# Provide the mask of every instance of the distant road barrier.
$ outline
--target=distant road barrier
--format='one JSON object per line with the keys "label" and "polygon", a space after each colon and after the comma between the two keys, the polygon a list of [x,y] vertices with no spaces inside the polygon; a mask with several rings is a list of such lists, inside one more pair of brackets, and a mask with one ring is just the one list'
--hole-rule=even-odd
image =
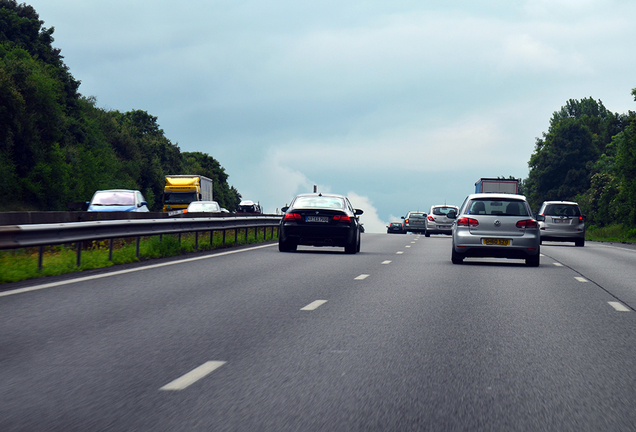
{"label": "distant road barrier", "polygon": [[179,234],[191,232],[195,232],[195,248],[198,249],[198,233],[209,231],[211,237],[214,231],[222,231],[224,245],[226,231],[233,230],[235,235],[235,243],[238,238],[238,232],[244,229],[246,239],[249,228],[257,231],[262,228],[267,239],[267,229],[270,228],[271,234],[270,238],[274,238],[274,228],[278,227],[281,217],[268,215],[216,217],[197,217],[193,215],[186,217],[151,219],[107,220],[76,222],[36,224],[8,225],[0,226],[0,250],[33,247],[39,247],[38,267],[42,268],[43,246],[77,243],[77,266],[81,261],[81,246],[83,241],[110,240],[109,260],[112,260],[113,239],[137,237],[137,257],[139,257],[139,243],[141,237],[168,234]]}

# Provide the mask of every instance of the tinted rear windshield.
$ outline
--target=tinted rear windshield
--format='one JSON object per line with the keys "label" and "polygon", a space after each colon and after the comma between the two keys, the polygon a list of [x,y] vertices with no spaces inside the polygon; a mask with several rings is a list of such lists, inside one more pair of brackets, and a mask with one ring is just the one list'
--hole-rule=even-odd
{"label": "tinted rear windshield", "polygon": [[467,214],[484,215],[520,216],[530,216],[525,205],[524,201],[507,199],[490,198],[481,198],[469,201],[466,208],[468,209]]}
{"label": "tinted rear windshield", "polygon": [[408,217],[411,218],[415,219],[422,218],[422,219],[426,217],[425,216],[423,213],[410,213]]}
{"label": "tinted rear windshield", "polygon": [[544,213],[544,215],[557,216],[580,216],[581,214],[579,207],[577,205],[567,204],[551,204],[546,206]]}
{"label": "tinted rear windshield", "polygon": [[344,201],[342,198],[334,197],[317,197],[312,196],[310,197],[299,197],[294,201],[293,206],[295,208],[311,208],[334,209],[344,209]]}
{"label": "tinted rear windshield", "polygon": [[447,215],[450,211],[455,211],[457,210],[453,207],[437,207],[433,208],[433,213],[434,215],[443,216]]}

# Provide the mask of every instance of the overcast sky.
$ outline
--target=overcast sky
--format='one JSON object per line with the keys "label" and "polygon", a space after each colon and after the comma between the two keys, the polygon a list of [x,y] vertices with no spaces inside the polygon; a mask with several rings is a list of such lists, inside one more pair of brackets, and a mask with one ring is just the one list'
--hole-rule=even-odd
{"label": "overcast sky", "polygon": [[190,0],[186,2],[159,0],[23,0],[34,7],[47,27],[54,27],[55,42],[85,96],[94,96],[99,107],[124,112],[139,108],[156,117],[167,137],[184,151],[200,151],[217,158],[244,199],[259,201],[270,214],[300,193],[311,191],[316,184],[320,191],[347,194],[355,206],[365,210],[362,220],[370,232],[384,232],[386,223],[414,210],[428,210],[433,204],[460,204],[480,177],[514,176],[525,179],[536,138],[548,129],[550,116],[570,99],[599,98],[610,111],[620,113],[636,110],[630,91],[636,86],[636,2],[632,0],[363,0],[306,2],[290,1]]}

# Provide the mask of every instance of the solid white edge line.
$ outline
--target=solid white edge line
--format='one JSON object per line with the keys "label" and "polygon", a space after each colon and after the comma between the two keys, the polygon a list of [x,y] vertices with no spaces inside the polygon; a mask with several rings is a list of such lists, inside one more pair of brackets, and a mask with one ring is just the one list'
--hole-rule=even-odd
{"label": "solid white edge line", "polygon": [[369,278],[369,274],[362,274],[353,279],[356,280],[363,280],[367,278],[368,276]]}
{"label": "solid white edge line", "polygon": [[115,271],[98,275],[89,276],[72,279],[64,281],[56,282],[18,289],[2,292],[0,292],[0,297],[3,297],[27,292],[41,290],[59,286],[81,282],[108,277],[167,266],[206,259],[229,255],[237,253],[255,250],[267,247],[275,246],[277,244],[270,244],[250,248],[231,251],[197,257],[190,258],[158,264],[153,264],[146,266],[123,270]]}
{"label": "solid white edge line", "polygon": [[300,309],[300,310],[311,311],[309,310],[314,310],[316,309],[327,302],[327,300],[316,300],[311,303]]}
{"label": "solid white edge line", "polygon": [[213,371],[226,363],[225,361],[208,361],[200,366],[177,379],[160,388],[160,390],[171,391],[176,391],[184,389],[206,376]]}
{"label": "solid white edge line", "polygon": [[619,302],[615,302],[611,301],[607,303],[617,311],[624,312],[628,312],[631,310],[625,306],[621,303]]}
{"label": "solid white edge line", "polygon": [[580,282],[584,282],[582,283],[588,282],[588,280],[582,277],[575,277],[576,280]]}

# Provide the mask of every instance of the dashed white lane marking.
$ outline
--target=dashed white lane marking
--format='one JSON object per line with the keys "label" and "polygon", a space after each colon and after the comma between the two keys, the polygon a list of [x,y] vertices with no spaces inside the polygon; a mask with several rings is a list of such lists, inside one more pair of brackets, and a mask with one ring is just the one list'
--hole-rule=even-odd
{"label": "dashed white lane marking", "polygon": [[406,245],[405,248],[410,248],[411,246],[410,245]]}
{"label": "dashed white lane marking", "polygon": [[412,241],[411,244],[415,244],[415,241]]}
{"label": "dashed white lane marking", "polygon": [[367,274],[362,274],[358,276],[353,280],[363,280],[370,276]]}
{"label": "dashed white lane marking", "polygon": [[623,303],[617,302],[608,302],[609,305],[613,307],[616,311],[624,312],[628,312],[631,310],[622,304]]}
{"label": "dashed white lane marking", "polygon": [[226,363],[225,361],[209,361],[173,381],[160,388],[160,390],[171,391],[175,391],[182,390],[186,388],[209,374]]}
{"label": "dashed white lane marking", "polygon": [[396,252],[396,254],[402,254],[405,252],[401,251],[397,251],[399,252]]}
{"label": "dashed white lane marking", "polygon": [[575,277],[576,280],[580,282],[588,282],[588,280],[582,277]]}
{"label": "dashed white lane marking", "polygon": [[564,265],[560,263],[553,263],[554,266],[558,266],[561,267]]}
{"label": "dashed white lane marking", "polygon": [[327,300],[316,300],[302,308],[299,310],[303,310],[308,311],[317,309],[319,307],[327,302]]}
{"label": "dashed white lane marking", "polygon": [[389,260],[386,260],[381,263],[382,264],[386,264],[384,265],[389,264],[393,261]]}
{"label": "dashed white lane marking", "polygon": [[200,260],[213,258],[260,249],[263,248],[275,246],[277,244],[267,244],[269,245],[258,246],[249,248],[230,251],[179,260],[129,269],[110,272],[102,274],[77,278],[58,282],[54,282],[40,285],[17,289],[0,293],[0,297],[8,296],[27,292],[40,290],[65,285],[92,280],[97,279],[151,269],[173,265]]}

